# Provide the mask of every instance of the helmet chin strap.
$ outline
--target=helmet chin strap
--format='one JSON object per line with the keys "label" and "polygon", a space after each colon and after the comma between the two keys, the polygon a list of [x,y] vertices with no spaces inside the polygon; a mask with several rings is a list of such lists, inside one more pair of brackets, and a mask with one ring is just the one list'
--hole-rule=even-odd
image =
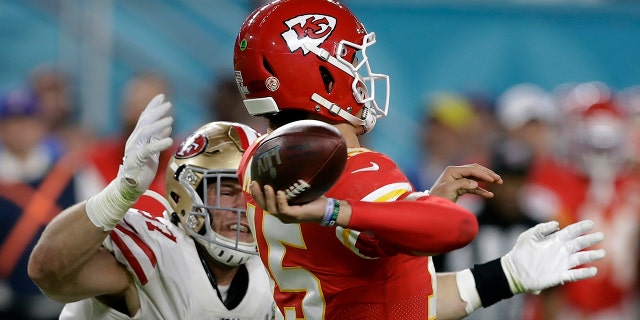
{"label": "helmet chin strap", "polygon": [[376,123],[377,118],[375,114],[372,110],[368,103],[364,105],[362,114],[363,120],[357,117],[346,111],[336,104],[335,104],[316,93],[314,93],[311,98],[311,100],[317,103],[321,106],[327,109],[330,113],[335,114],[341,117],[349,122],[355,126],[362,126],[364,130],[363,134],[372,130]]}

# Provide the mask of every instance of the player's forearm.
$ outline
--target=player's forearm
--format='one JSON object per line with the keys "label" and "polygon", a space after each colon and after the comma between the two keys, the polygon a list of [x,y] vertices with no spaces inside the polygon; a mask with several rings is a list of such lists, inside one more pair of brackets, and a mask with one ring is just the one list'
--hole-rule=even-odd
{"label": "player's forearm", "polygon": [[33,252],[29,264],[29,276],[42,288],[51,288],[68,283],[69,278],[77,275],[79,270],[92,258],[108,234],[122,218],[138,198],[141,192],[136,189],[124,177],[117,177],[103,190],[86,201],[67,208],[47,226]]}
{"label": "player's forearm", "polygon": [[64,290],[63,286],[71,282],[70,280],[77,275],[82,268],[97,252],[108,233],[95,226],[89,219],[86,212],[86,202],[82,202],[68,208],[53,219],[47,226],[31,254],[28,266],[28,273],[32,280],[46,293],[60,291]]}
{"label": "player's forearm", "polygon": [[349,201],[350,206],[343,206],[350,212],[344,216],[338,216],[338,224],[361,231],[372,231],[379,238],[394,244],[416,254],[434,254],[446,252],[457,249],[466,245],[474,239],[478,230],[477,218],[469,211],[447,200],[436,197],[424,197],[415,201],[375,202]]}
{"label": "player's forearm", "polygon": [[436,304],[437,315],[439,320],[460,319],[466,318],[467,314],[465,310],[466,302],[461,299],[456,282],[456,273],[437,273],[437,292],[438,292]]}

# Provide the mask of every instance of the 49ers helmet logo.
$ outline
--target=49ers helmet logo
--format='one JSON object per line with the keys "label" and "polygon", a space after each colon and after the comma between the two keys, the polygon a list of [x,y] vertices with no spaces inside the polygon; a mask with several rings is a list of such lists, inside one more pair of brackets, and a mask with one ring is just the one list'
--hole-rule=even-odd
{"label": "49ers helmet logo", "polygon": [[303,45],[317,47],[324,42],[335,29],[336,23],[336,19],[330,16],[318,14],[308,14],[295,17],[284,22],[290,29],[281,34],[291,52],[301,49],[305,55],[310,51]]}
{"label": "49ers helmet logo", "polygon": [[175,153],[175,158],[179,159],[183,159],[190,158],[202,153],[205,149],[208,142],[208,139],[203,132],[196,132],[183,141]]}

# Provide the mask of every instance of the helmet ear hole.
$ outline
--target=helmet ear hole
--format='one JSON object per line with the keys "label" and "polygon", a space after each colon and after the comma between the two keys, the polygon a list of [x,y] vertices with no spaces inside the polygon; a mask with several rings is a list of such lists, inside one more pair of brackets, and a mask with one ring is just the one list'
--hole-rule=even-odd
{"label": "helmet ear hole", "polygon": [[272,75],[274,75],[274,74],[273,70],[271,66],[265,57],[263,57],[263,66],[268,73]]}
{"label": "helmet ear hole", "polygon": [[172,199],[176,204],[180,202],[180,194],[179,196],[176,192],[172,191],[170,193],[171,200]]}
{"label": "helmet ear hole", "polygon": [[319,66],[319,70],[324,86],[327,93],[331,93],[332,89],[333,91],[333,86],[335,82],[333,77],[327,68],[323,66]]}
{"label": "helmet ear hole", "polygon": [[197,232],[198,234],[203,236],[206,235],[206,231],[207,231],[205,226],[203,226],[205,225],[201,226],[199,230]]}
{"label": "helmet ear hole", "polygon": [[174,213],[171,213],[171,217],[170,220],[174,225],[178,226],[180,221],[178,214],[176,212],[172,212]]}

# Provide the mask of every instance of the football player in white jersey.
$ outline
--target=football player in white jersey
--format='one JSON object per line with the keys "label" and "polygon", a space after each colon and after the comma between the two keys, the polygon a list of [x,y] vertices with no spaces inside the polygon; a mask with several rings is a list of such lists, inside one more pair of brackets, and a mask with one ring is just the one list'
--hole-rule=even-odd
{"label": "football player in white jersey", "polygon": [[165,102],[163,95],[158,95],[147,106],[126,144],[124,158],[118,176],[102,191],[86,201],[66,209],[47,226],[31,256],[28,271],[30,276],[46,295],[55,300],[68,303],[61,314],[62,319],[272,319],[274,310],[273,299],[266,272],[257,257],[256,245],[245,215],[243,197],[236,175],[237,167],[244,150],[258,135],[252,128],[238,123],[213,122],[200,127],[182,143],[169,163],[166,180],[167,211],[163,213],[150,213],[131,207],[147,189],[157,170],[159,152],[171,147],[171,103]]}

